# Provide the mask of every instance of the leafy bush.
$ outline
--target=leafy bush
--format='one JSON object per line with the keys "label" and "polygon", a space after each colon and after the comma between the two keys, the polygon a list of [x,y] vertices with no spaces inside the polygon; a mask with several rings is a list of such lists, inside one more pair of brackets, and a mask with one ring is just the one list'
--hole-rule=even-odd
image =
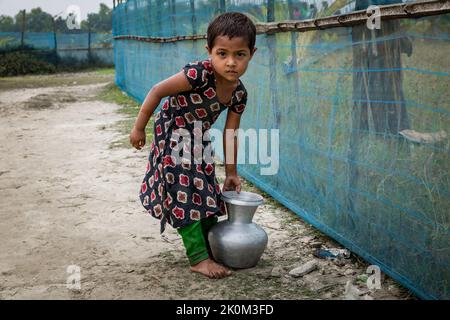
{"label": "leafy bush", "polygon": [[99,68],[112,67],[112,65],[103,61],[99,56],[92,52],[88,52],[87,59],[82,59],[71,56],[60,57],[54,50],[36,50],[30,46],[21,47],[16,45],[14,46],[7,46],[0,49],[0,77],[30,74],[40,74],[60,72],[71,72],[94,68]]}
{"label": "leafy bush", "polygon": [[44,60],[40,59],[31,53],[18,51],[11,52],[5,53],[0,53],[0,76],[12,76],[28,74],[33,74],[52,73],[56,72],[56,67]]}

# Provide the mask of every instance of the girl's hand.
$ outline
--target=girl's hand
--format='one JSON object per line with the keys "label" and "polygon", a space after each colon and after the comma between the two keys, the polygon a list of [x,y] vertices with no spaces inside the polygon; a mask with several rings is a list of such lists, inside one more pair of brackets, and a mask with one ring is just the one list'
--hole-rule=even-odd
{"label": "girl's hand", "polygon": [[235,175],[231,175],[226,177],[223,187],[223,191],[235,191],[239,193],[240,193],[241,189],[241,181],[239,176]]}
{"label": "girl's hand", "polygon": [[139,150],[145,145],[146,139],[145,130],[139,130],[134,127],[133,128],[130,134],[130,144],[135,148]]}

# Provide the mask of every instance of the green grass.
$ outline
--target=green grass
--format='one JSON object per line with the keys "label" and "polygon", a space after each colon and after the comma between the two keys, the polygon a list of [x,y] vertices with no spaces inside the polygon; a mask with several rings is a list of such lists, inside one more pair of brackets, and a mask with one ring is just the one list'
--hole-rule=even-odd
{"label": "green grass", "polygon": [[95,70],[95,73],[101,75],[115,75],[115,69],[113,68],[101,68],[103,69],[99,69]]}
{"label": "green grass", "polygon": [[84,85],[112,82],[114,81],[114,69],[93,69],[89,71],[70,72],[44,75],[32,75],[8,77],[0,77],[0,90],[7,90],[25,88],[29,88],[50,87]]}
{"label": "green grass", "polygon": [[[129,142],[129,135],[133,127],[141,106],[136,100],[129,96],[113,83],[111,83],[98,95],[98,99],[108,102],[115,103],[121,106],[118,113],[125,114],[126,119],[117,122],[117,127],[121,134],[121,137],[117,140],[113,141],[110,146],[112,148],[132,148]],[[153,139],[153,121],[154,117],[152,116],[149,121],[146,130],[146,147],[150,144]],[[104,74],[108,74],[111,70],[105,69],[106,70],[98,71]]]}

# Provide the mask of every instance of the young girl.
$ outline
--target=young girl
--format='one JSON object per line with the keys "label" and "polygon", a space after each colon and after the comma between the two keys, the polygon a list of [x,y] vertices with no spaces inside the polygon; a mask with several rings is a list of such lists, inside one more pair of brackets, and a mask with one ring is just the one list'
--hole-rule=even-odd
{"label": "young girl", "polygon": [[[245,72],[255,52],[256,27],[245,14],[229,12],[216,17],[207,28],[207,48],[209,59],[188,64],[180,72],[157,84],[147,94],[130,135],[130,143],[139,151],[145,144],[145,127],[162,98],[168,97],[155,117],[154,132],[154,140],[151,144],[146,173],[141,189],[140,198],[145,209],[153,216],[161,220],[161,234],[167,222],[176,228],[184,243],[192,271],[200,273],[211,278],[221,278],[231,274],[230,270],[212,260],[207,238],[208,231],[217,221],[217,216],[224,214],[224,204],[220,197],[221,193],[220,187],[215,175],[215,163],[195,156],[211,148],[209,140],[201,137],[208,135],[208,130],[223,110],[228,110],[224,134],[225,165],[226,175],[223,190],[235,190],[240,193],[240,179],[237,174],[236,164],[237,154],[237,143],[233,131],[239,128],[241,115],[246,105],[247,93],[243,84],[239,79]],[[180,136],[188,137],[188,142],[200,139],[200,147],[187,143],[179,144]],[[182,151],[184,158],[180,162],[176,156]]]}

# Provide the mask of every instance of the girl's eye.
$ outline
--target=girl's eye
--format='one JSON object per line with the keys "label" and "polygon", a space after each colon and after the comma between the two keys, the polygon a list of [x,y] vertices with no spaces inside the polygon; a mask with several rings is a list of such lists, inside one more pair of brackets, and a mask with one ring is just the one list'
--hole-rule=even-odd
{"label": "girl's eye", "polygon": [[247,55],[244,53],[239,53],[239,56],[244,57]]}
{"label": "girl's eye", "polygon": [[225,54],[226,53],[222,52],[217,53],[221,56],[225,56]]}

